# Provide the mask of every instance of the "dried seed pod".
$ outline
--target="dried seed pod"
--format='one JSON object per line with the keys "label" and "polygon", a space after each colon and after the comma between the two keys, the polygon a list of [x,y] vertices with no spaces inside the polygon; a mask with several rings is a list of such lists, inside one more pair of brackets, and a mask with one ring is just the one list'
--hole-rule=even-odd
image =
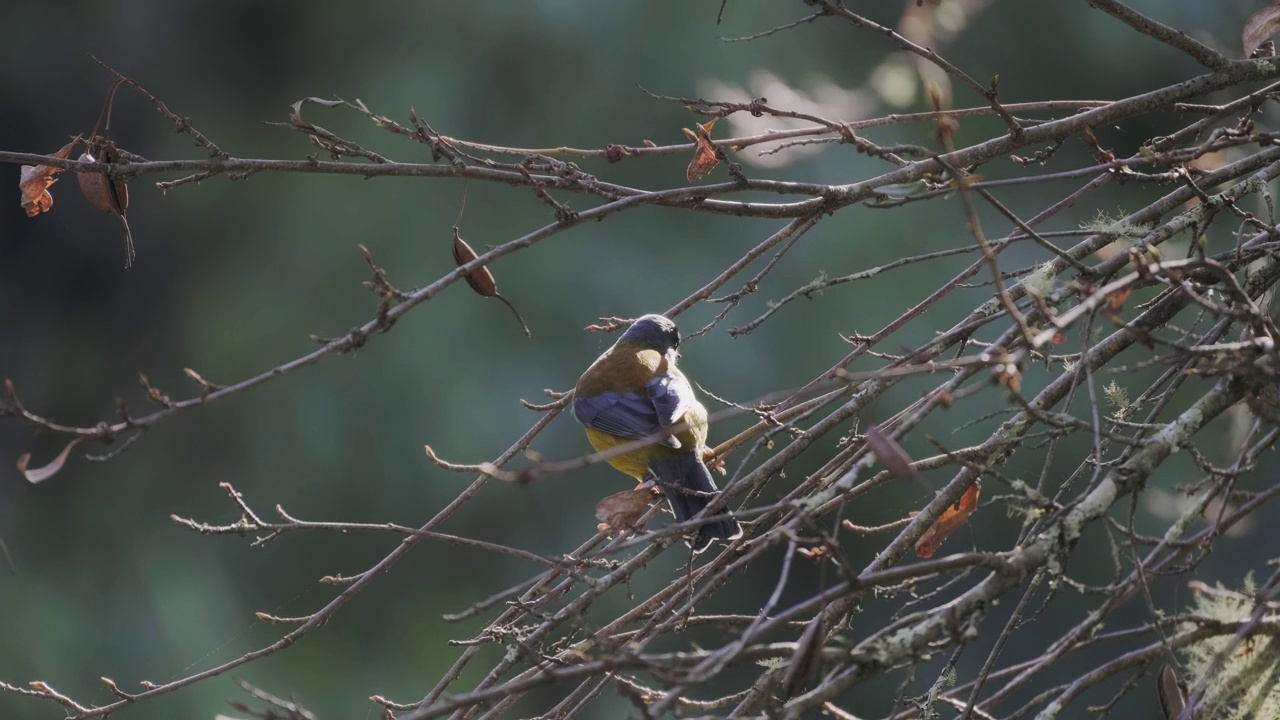
{"label": "dried seed pod", "polygon": [[[126,215],[128,204],[128,192],[127,181],[121,178],[113,178],[104,173],[77,173],[77,179],[85,197],[95,208],[120,217],[124,230],[126,249],[126,268],[131,267],[136,255]],[[96,137],[87,143],[87,151],[79,156],[80,162],[93,162],[116,163],[120,161],[119,152],[113,142]]]}
{"label": "dried seed pod", "polygon": [[[469,272],[465,278],[470,287],[479,295],[496,298],[503,302],[513,313],[520,323],[525,334],[531,337],[531,333],[523,318],[513,304],[498,292],[494,276],[487,267],[481,266]],[[452,248],[453,256],[457,265],[461,266],[476,259],[479,255],[460,237],[456,224],[453,230],[453,243]]]}
{"label": "dried seed pod", "polygon": [[888,436],[877,426],[871,426],[866,433],[866,441],[869,448],[884,468],[894,477],[901,479],[914,479],[919,477],[910,457],[902,447],[892,438]]}
{"label": "dried seed pod", "polygon": [[1185,694],[1178,679],[1177,671],[1167,661],[1161,668],[1158,678],[1158,695],[1163,712],[1167,720],[1175,720],[1182,715],[1186,704]]}
{"label": "dried seed pod", "polygon": [[[102,211],[110,213],[117,213],[114,194],[110,186],[110,180],[105,174],[93,173],[78,173],[77,178],[83,194],[90,204]],[[84,152],[77,159],[81,162],[97,162],[97,158],[89,152]]]}

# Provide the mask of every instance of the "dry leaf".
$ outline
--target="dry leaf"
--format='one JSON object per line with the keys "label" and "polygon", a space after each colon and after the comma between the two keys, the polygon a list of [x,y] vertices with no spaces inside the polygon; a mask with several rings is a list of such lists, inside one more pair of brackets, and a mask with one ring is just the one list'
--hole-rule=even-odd
{"label": "dry leaf", "polygon": [[695,143],[694,156],[687,168],[686,177],[689,182],[694,182],[706,176],[719,162],[719,157],[716,149],[710,140],[710,131],[719,118],[715,118],[704,124],[696,124],[697,132],[685,128],[681,129],[687,137]]}
{"label": "dry leaf", "polygon": [[825,545],[813,545],[815,546],[797,548],[796,552],[815,562],[819,562],[830,555],[830,549]]}
{"label": "dry leaf", "polygon": [[1243,52],[1246,57],[1254,57],[1254,52],[1270,38],[1280,31],[1280,3],[1274,3],[1250,16],[1243,26],[1242,37]]}
{"label": "dry leaf", "polygon": [[595,514],[596,518],[614,530],[621,530],[635,527],[643,515],[654,502],[656,498],[652,487],[641,487],[635,489],[612,494],[600,500],[596,507]]}
{"label": "dry leaf", "polygon": [[866,441],[868,446],[877,459],[892,476],[901,479],[915,479],[918,475],[912,464],[911,458],[897,442],[883,433],[878,426],[871,426],[866,433]]}
{"label": "dry leaf", "polygon": [[939,518],[917,542],[915,547],[919,557],[927,559],[931,557],[937,549],[955,530],[964,525],[977,506],[981,482],[975,481],[956,504],[949,506]]}
{"label": "dry leaf", "polygon": [[55,459],[45,466],[28,470],[28,465],[31,458],[31,453],[23,453],[17,460],[16,465],[19,471],[30,483],[35,484],[45,481],[59,472],[63,467],[73,449],[81,442],[85,440],[85,436],[78,436],[68,443]]}
{"label": "dry leaf", "polygon": [[[48,212],[52,206],[53,200],[48,188],[57,180],[56,175],[62,169],[44,165],[31,166],[21,165],[19,187],[21,195],[21,204],[29,218],[44,212]],[[80,138],[78,136],[51,157],[66,159]]]}
{"label": "dry leaf", "polygon": [[21,204],[29,218],[50,210],[53,202],[52,197],[47,188],[57,181],[54,175],[58,169],[47,166],[37,166],[21,165],[19,189],[21,193]]}
{"label": "dry leaf", "polygon": [[1115,314],[1122,310],[1125,302],[1132,292],[1132,288],[1122,288],[1109,295],[1106,299],[1104,307],[1109,314]]}
{"label": "dry leaf", "polygon": [[345,104],[340,100],[328,100],[316,97],[308,97],[291,104],[290,123],[305,132],[312,143],[328,152],[336,158],[353,150],[353,146],[333,133],[319,126],[314,125],[302,118],[302,107],[309,102],[326,107],[335,107]]}
{"label": "dry leaf", "polygon": [[1020,391],[1021,375],[1018,367],[1011,362],[1004,362],[994,366],[993,370],[994,378],[999,384],[1007,387],[1015,393]]}

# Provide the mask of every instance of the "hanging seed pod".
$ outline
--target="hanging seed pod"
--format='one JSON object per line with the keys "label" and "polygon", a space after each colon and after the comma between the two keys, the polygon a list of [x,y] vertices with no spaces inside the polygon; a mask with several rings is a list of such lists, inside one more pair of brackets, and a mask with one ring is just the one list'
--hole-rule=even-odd
{"label": "hanging seed pod", "polygon": [[1161,706],[1166,720],[1175,720],[1182,715],[1186,705],[1185,693],[1178,679],[1177,673],[1173,666],[1167,662],[1162,667],[1158,677],[1158,694]]}
{"label": "hanging seed pod", "polygon": [[[126,252],[126,268],[131,267],[136,255],[126,215],[128,203],[128,192],[127,181],[121,178],[113,178],[104,173],[76,173],[83,194],[90,204],[102,211],[113,214],[120,218],[124,229]],[[81,154],[78,159],[83,162],[93,162],[116,163],[120,162],[119,152],[114,143],[96,136],[87,143],[87,151]]]}
{"label": "hanging seed pod", "polygon": [[[531,333],[523,318],[513,304],[507,299],[498,293],[494,276],[487,267],[481,266],[468,273],[465,278],[469,286],[480,296],[496,298],[503,302],[513,313],[521,325],[525,335],[531,337]],[[453,238],[452,253],[457,265],[461,266],[476,259],[479,255],[460,237],[456,224],[453,230]]]}

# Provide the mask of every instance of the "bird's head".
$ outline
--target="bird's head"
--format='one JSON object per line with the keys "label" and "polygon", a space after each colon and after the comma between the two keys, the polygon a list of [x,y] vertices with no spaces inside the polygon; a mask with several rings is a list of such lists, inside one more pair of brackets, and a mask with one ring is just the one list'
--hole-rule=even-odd
{"label": "bird's head", "polygon": [[678,347],[681,337],[678,329],[673,321],[661,315],[651,314],[642,317],[635,321],[622,335],[618,342],[634,342],[659,351],[664,354]]}

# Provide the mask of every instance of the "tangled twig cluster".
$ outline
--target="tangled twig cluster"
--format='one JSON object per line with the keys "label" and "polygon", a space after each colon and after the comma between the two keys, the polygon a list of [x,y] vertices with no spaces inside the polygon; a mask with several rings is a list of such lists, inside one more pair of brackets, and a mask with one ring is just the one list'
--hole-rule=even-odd
{"label": "tangled twig cluster", "polygon": [[[174,516],[175,522],[201,533],[253,537],[256,545],[299,531],[392,533],[400,541],[382,560],[358,575],[323,579],[340,589],[323,607],[303,617],[259,617],[292,628],[277,641],[215,668],[129,693],[104,678],[116,701],[88,706],[40,682],[0,689],[60,703],[72,718],[101,717],[287,649],[330,618],[423,541],[465,545],[529,561],[538,571],[521,584],[477,601],[453,620],[495,613],[480,633],[463,641],[454,666],[416,701],[373,699],[399,719],[502,716],[535,688],[554,685],[558,694],[543,718],[585,717],[601,692],[613,687],[646,718],[670,713],[799,718],[820,710],[840,719],[858,684],[888,674],[905,677],[892,720],[925,717],[947,706],[964,718],[1075,716],[1087,698],[1104,711],[1132,692],[1146,672],[1211,638],[1234,637],[1236,645],[1280,633],[1274,611],[1232,621],[1158,608],[1150,587],[1156,577],[1188,574],[1215,549],[1212,541],[1280,494],[1280,482],[1237,486],[1280,437],[1274,287],[1280,276],[1280,246],[1268,184],[1280,173],[1280,131],[1261,129],[1260,110],[1278,100],[1280,68],[1268,59],[1234,60],[1113,0],[1090,1],[1131,28],[1184,52],[1208,68],[1204,74],[1116,101],[1001,102],[997,81],[981,84],[936,52],[829,0],[810,0],[817,12],[755,38],[817,22],[845,22],[851,32],[872,32],[939,69],[981,104],[949,110],[938,92],[935,111],[846,121],[753,102],[669,98],[716,119],[745,113],[814,123],[782,132],[713,139],[706,124],[685,144],[525,149],[472,142],[439,133],[413,112],[403,125],[355,101],[307,99],[296,104],[287,128],[306,134],[328,159],[247,159],[231,156],[197,133],[210,158],[100,163],[5,151],[0,159],[130,181],[180,170],[194,175],[157,184],[166,190],[215,176],[274,172],[437,177],[526,187],[551,209],[549,224],[479,254],[461,256],[458,268],[415,290],[398,291],[365,250],[379,307],[376,317],[313,351],[243,380],[219,386],[188,370],[200,392],[176,401],[141,378],[154,409],[81,428],[57,423],[28,408],[10,382],[0,413],[77,442],[135,442],[146,430],[188,408],[215,402],[367,343],[409,311],[502,256],[526,250],[573,225],[645,207],[789,220],[667,312],[672,318],[701,303],[722,305],[714,320],[691,336],[713,331],[824,218],[856,208],[885,210],[955,196],[967,231],[948,248],[800,286],[758,317],[727,331],[744,337],[819,291],[944,258],[970,256],[953,277],[875,333],[850,337],[850,351],[809,383],[725,412],[755,414],[758,424],[717,451],[722,458],[739,448],[725,490],[710,509],[730,506],[748,532],[615,618],[589,620],[591,608],[678,541],[683,526],[600,532],[569,552],[553,557],[436,530],[492,481],[530,479],[602,461],[595,455],[560,463],[519,460],[531,441],[563,411],[569,396],[555,392],[529,430],[489,463],[459,466],[429,454],[439,467],[478,474],[469,487],[420,527],[300,520],[281,507],[268,520],[230,485],[224,487],[242,518],[225,526]],[[983,442],[906,460],[910,472],[951,472],[932,501],[911,518],[873,529],[853,524],[850,507],[902,477],[855,426],[859,415],[901,383],[928,376],[939,380],[875,429],[888,442],[949,425],[940,412],[998,392],[1007,406]],[[991,495],[978,512],[1011,512],[1023,524],[1002,546],[908,563],[921,536],[981,480]],[[846,144],[885,163],[885,172],[839,184],[754,178],[735,158],[821,143]],[[648,190],[621,185],[573,161],[641,162],[652,156],[693,153],[707,143],[730,164],[728,181]],[[1189,500],[1159,538],[1134,530],[1135,500],[1171,455],[1189,454],[1201,479],[1181,489]],[[431,148],[434,163],[402,163],[302,119],[307,102],[361,114],[386,131]],[[1119,184],[1161,193],[1130,212],[1077,229],[1040,230],[1103,187]],[[1001,657],[1007,641],[1067,594],[1075,596],[1077,623],[1022,662]],[[885,340],[976,286],[991,292],[959,321],[921,346],[890,353]],[[1174,133],[1150,138],[1124,158],[1103,147],[1094,129],[1172,113],[1193,119]],[[741,602],[733,613],[701,613],[702,604],[745,572],[778,574],[765,605]],[[1111,581],[1095,586],[1071,578],[1067,565],[1085,535],[1105,536],[1114,550]],[[1248,421],[1224,465],[1196,449],[1197,434],[1216,418],[1248,406]],[[1074,188],[1027,218],[999,200],[1007,188],[1071,182]],[[826,587],[791,605],[783,602],[796,562],[817,562],[833,577]],[[1046,682],[1060,658],[1103,647],[1114,659],[1068,682]],[[875,130],[906,122],[932,125],[934,146],[877,144]],[[841,439],[815,472],[783,486],[781,475],[825,438]],[[891,537],[866,567],[851,565],[840,546],[848,535]],[[958,144],[957,124],[981,115],[1000,118],[1002,131],[980,143]],[[494,643],[508,650],[473,687],[460,691],[457,679]],[[957,678],[956,664],[982,634],[996,635],[977,675]],[[1079,167],[1040,172],[1066,143],[1084,143],[1094,159]],[[1015,455],[1036,457],[1042,470],[1033,481],[1007,476],[1000,466]],[[890,601],[898,605],[888,626],[864,627],[857,617],[867,606]],[[1116,613],[1137,597],[1151,608],[1148,622],[1116,628]],[[1010,269],[1001,259],[1012,246],[1034,247],[1036,262]],[[1192,679],[1184,717],[1215,682],[1210,672]],[[994,209],[1010,227],[1002,236],[989,236],[978,210]],[[987,180],[979,169],[1007,160],[1018,176]],[[1064,448],[1079,436],[1091,450],[1074,458]],[[147,95],[185,133],[195,128]],[[1131,399],[1123,384],[1154,375]],[[850,371],[863,358],[880,363],[874,371]],[[1232,96],[1222,104],[1196,104],[1212,93]],[[777,203],[739,198],[764,192],[779,196]],[[570,211],[568,196],[597,204]],[[925,674],[934,679],[919,693],[912,681]],[[1220,675],[1226,662],[1203,664]],[[783,548],[780,568],[767,560]]]}

